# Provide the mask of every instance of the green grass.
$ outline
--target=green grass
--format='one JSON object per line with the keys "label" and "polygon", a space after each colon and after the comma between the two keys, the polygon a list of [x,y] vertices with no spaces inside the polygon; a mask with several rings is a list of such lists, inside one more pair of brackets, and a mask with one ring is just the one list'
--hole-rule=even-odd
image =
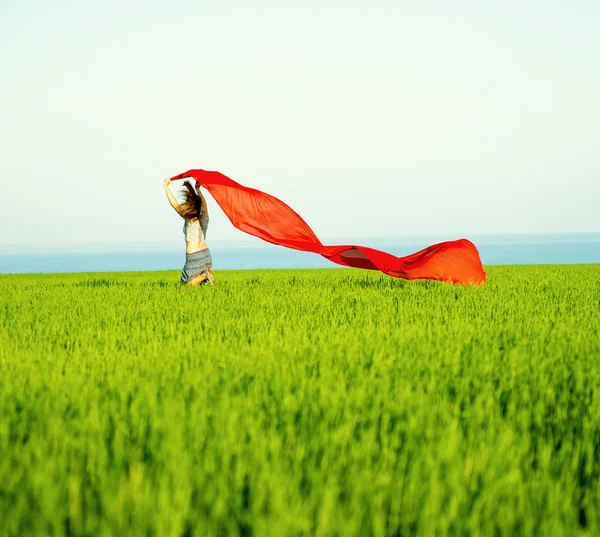
{"label": "green grass", "polygon": [[0,536],[53,535],[259,536],[341,536],[480,535],[485,536],[598,535],[600,526],[600,266],[488,267],[488,283],[481,288],[453,286],[436,282],[406,282],[359,270],[216,272],[217,286],[181,290],[177,272],[148,273],[0,276]]}

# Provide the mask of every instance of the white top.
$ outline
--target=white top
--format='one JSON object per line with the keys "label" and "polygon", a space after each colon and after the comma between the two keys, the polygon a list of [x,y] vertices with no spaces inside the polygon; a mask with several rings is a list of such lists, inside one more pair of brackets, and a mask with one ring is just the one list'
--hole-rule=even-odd
{"label": "white top", "polygon": [[200,243],[205,241],[206,234],[208,225],[208,218],[204,219],[203,218],[190,221],[185,220],[184,225],[183,231],[187,242],[196,242]]}

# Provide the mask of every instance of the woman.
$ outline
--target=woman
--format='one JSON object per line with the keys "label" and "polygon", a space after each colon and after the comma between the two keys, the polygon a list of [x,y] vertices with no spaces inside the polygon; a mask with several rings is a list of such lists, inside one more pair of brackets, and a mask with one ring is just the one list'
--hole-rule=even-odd
{"label": "woman", "polygon": [[206,234],[209,220],[206,201],[200,190],[200,183],[196,182],[196,191],[190,182],[185,181],[185,203],[179,204],[169,188],[171,182],[168,178],[163,182],[170,204],[185,221],[183,230],[185,235],[186,245],[186,262],[181,275],[181,285],[197,285],[203,283],[210,283],[214,286],[214,279],[212,275],[212,258],[205,241]]}

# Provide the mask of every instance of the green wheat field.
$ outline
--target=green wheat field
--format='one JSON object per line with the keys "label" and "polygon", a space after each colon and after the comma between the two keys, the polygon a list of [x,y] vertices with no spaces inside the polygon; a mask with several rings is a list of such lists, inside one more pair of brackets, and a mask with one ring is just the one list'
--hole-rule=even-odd
{"label": "green wheat field", "polygon": [[179,288],[179,272],[18,275],[0,275],[0,536],[340,536],[591,536],[600,534],[600,265],[487,267],[488,283],[482,287],[461,287],[430,281],[407,282],[364,271],[343,269],[215,272],[217,287]]}

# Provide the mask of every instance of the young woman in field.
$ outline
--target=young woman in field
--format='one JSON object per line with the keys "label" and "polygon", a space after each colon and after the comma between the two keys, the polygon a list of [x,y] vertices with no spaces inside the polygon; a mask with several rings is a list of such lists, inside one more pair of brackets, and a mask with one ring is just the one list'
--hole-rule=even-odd
{"label": "young woman in field", "polygon": [[186,245],[186,260],[181,277],[181,284],[190,286],[205,283],[215,284],[212,274],[212,258],[209,250],[205,242],[209,219],[206,201],[200,189],[200,183],[196,183],[196,189],[188,182],[184,182],[185,201],[180,205],[169,188],[171,181],[167,178],[164,182],[164,186],[170,204],[185,221],[183,230],[185,235]]}

